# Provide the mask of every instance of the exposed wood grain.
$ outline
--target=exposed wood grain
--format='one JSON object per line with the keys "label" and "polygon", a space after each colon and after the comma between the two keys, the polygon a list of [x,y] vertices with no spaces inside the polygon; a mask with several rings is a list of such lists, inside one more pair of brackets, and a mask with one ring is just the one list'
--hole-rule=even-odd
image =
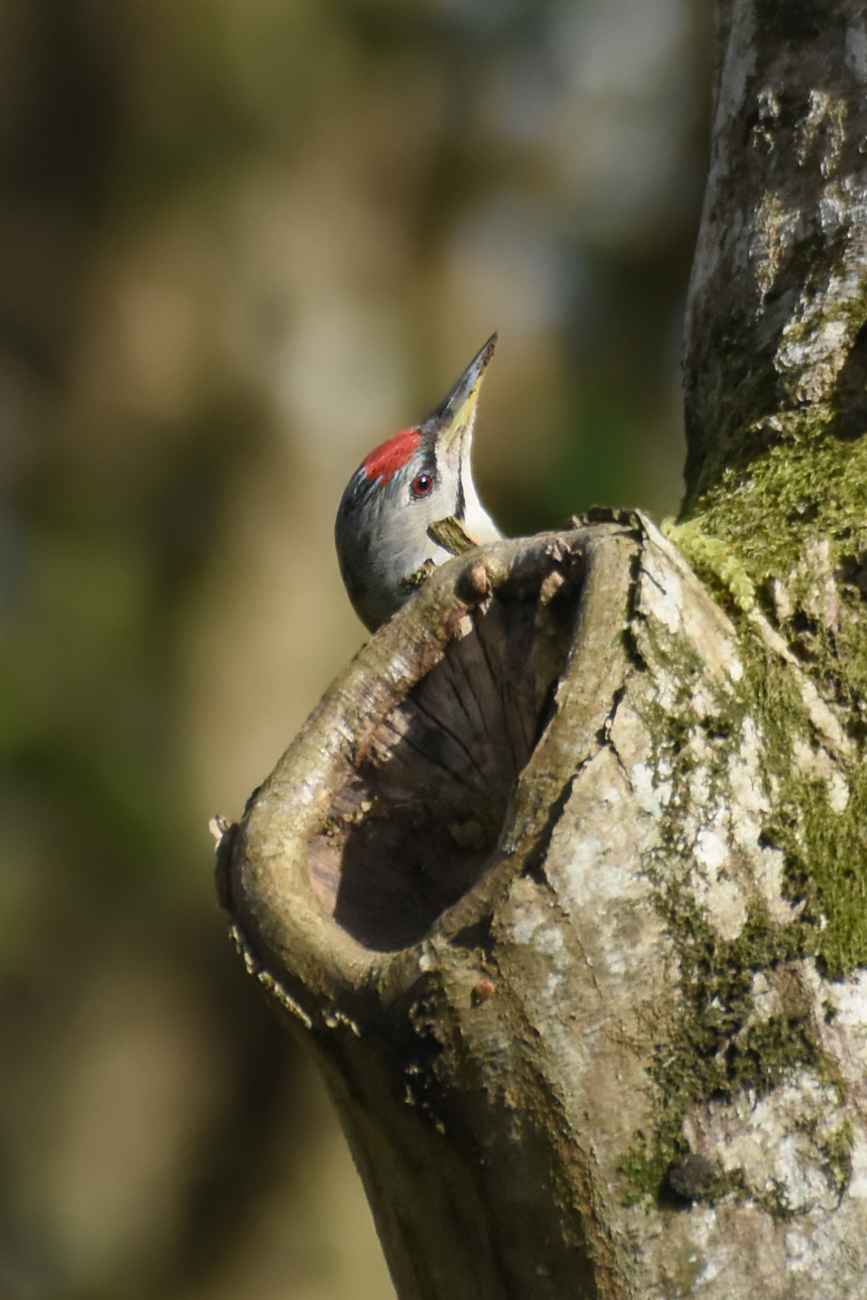
{"label": "exposed wood grain", "polygon": [[[541,572],[534,591],[496,590],[456,628],[439,661],[390,709],[336,793],[321,830],[311,837],[308,857],[311,881],[320,900],[349,934],[367,947],[384,951],[402,948],[420,939],[439,915],[471,887],[491,862],[512,796],[544,721],[547,702],[565,663],[580,596],[580,575],[560,579],[554,597],[540,607],[538,590],[545,578]],[[531,654],[538,641],[545,642],[545,656]]]}

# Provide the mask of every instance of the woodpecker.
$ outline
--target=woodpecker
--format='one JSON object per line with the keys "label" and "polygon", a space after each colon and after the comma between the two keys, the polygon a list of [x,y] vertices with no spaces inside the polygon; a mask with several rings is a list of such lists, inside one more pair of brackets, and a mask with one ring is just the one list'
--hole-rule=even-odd
{"label": "woodpecker", "polygon": [[354,609],[369,630],[374,631],[405,602],[429,569],[448,560],[454,552],[441,525],[451,519],[459,521],[458,528],[470,545],[487,543],[502,536],[479,500],[471,470],[471,443],[480,387],[499,335],[495,333],[479,352],[438,407],[422,423],[402,430],[371,451],[350,479],[339,506],[335,526],[335,540],[342,577]]}

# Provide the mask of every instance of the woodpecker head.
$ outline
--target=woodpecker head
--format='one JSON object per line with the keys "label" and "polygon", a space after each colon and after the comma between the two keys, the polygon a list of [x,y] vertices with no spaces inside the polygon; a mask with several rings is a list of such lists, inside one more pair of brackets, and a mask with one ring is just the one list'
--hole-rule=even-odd
{"label": "woodpecker head", "polygon": [[471,470],[471,443],[479,389],[498,338],[494,333],[438,407],[420,424],[400,431],[369,454],[352,477],[341,499],[335,526],[335,539],[341,571],[352,605],[369,630],[374,630],[403,604],[413,591],[412,578],[428,560],[438,565],[450,558],[451,552],[429,532],[431,526],[452,515],[462,522],[467,532],[479,543],[495,540],[501,535],[483,508],[476,493]]}

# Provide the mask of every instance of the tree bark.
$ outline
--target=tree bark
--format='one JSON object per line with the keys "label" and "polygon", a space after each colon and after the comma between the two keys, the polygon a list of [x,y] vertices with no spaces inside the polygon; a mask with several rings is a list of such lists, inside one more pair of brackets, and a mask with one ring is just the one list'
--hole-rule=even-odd
{"label": "tree bark", "polygon": [[867,172],[867,28],[862,5],[736,0],[721,7],[712,165],[689,303],[686,364],[687,510],[665,536],[643,515],[599,512],[564,532],[497,544],[446,564],[348,666],[218,849],[218,884],[241,953],[279,1011],[314,1050],[342,1118],[401,1300],[686,1297],[810,1300],[864,1297],[867,1286],[867,781],[864,766],[867,578],[867,264],[864,225]]}

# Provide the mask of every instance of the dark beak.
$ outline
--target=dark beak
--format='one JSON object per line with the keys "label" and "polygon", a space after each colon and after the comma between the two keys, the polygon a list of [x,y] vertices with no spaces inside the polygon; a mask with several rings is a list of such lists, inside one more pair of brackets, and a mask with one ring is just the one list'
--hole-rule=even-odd
{"label": "dark beak", "polygon": [[463,434],[472,429],[481,385],[487,367],[493,355],[499,334],[494,333],[466,369],[440,405],[427,418],[420,428],[432,434],[447,453],[453,446],[460,445]]}

